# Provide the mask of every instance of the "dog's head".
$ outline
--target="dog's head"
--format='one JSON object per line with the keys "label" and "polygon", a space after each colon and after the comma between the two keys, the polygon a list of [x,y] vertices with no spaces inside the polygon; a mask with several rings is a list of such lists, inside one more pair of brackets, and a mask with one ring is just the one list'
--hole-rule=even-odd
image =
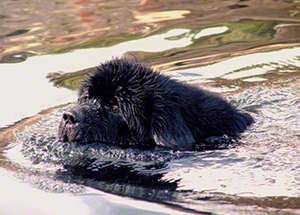
{"label": "dog's head", "polygon": [[142,116],[148,114],[146,109],[149,107],[147,95],[147,90],[143,89],[143,82],[147,81],[149,76],[152,72],[152,70],[137,64],[120,59],[115,60],[100,65],[95,72],[89,75],[83,81],[79,91],[78,101],[76,105],[64,113],[60,122],[58,136],[60,141],[89,143],[93,142],[116,143],[123,145],[137,145],[150,144],[146,141],[151,137],[146,137],[145,133],[150,134],[150,125]]}
{"label": "dog's head", "polygon": [[118,113],[111,109],[103,105],[95,100],[89,100],[91,101],[79,102],[65,112],[63,113],[61,121],[59,125],[58,133],[58,137],[60,141],[65,142],[77,142],[86,144],[87,143],[97,142],[106,143],[120,143],[122,135],[128,131],[126,124],[123,119]]}

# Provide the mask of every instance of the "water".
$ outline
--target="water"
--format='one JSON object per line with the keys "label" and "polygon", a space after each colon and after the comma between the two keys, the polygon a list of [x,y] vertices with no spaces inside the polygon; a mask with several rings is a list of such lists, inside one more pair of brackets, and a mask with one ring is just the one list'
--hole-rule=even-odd
{"label": "water", "polygon": [[[209,214],[300,214],[300,131],[300,84],[299,3],[295,1],[239,1],[176,2],[136,1],[39,1],[31,2],[23,1],[1,1],[0,6],[0,76],[1,84],[0,101],[0,144],[1,148],[0,161],[0,212],[6,214],[186,214],[192,213]],[[135,149],[122,149],[100,145],[82,146],[57,142],[55,137],[60,115],[70,102],[75,101],[78,83],[91,68],[113,56],[124,56],[137,58],[175,78],[220,93],[237,106],[250,112],[256,123],[242,135],[238,143],[229,148],[199,152],[187,152],[158,150],[154,151],[143,151]]]}

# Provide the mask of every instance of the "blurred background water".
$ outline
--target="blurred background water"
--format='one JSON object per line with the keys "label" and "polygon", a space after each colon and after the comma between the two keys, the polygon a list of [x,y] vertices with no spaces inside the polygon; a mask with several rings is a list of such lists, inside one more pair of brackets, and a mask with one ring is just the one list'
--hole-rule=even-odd
{"label": "blurred background water", "polygon": [[[144,0],[140,1],[65,0],[48,1],[34,0],[1,0],[0,6],[0,214],[202,214],[300,214],[300,6],[300,1],[249,0],[207,1]],[[241,143],[229,149],[199,152],[156,151],[123,150],[104,146],[81,147],[76,145],[64,145],[55,140],[57,124],[66,105],[76,101],[78,85],[84,76],[100,63],[115,56],[121,56],[138,59],[158,70],[177,79],[220,93],[230,101],[251,113],[257,122],[241,136]]]}

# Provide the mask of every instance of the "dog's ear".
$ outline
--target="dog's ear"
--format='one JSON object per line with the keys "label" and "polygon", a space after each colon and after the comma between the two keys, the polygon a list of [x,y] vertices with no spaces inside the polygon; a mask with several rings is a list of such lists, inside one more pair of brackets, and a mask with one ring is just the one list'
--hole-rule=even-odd
{"label": "dog's ear", "polygon": [[85,89],[80,88],[78,95],[78,97],[77,102],[79,103],[86,102],[89,98],[89,94],[88,90],[83,90]]}
{"label": "dog's ear", "polygon": [[190,129],[186,126],[185,122],[182,116],[176,115],[174,112],[160,117],[165,117],[165,118],[162,122],[162,123],[157,124],[153,124],[153,133],[154,139],[157,145],[161,145],[169,148],[173,148],[185,150],[192,150],[195,142],[195,140]]}
{"label": "dog's ear", "polygon": [[[185,150],[190,149],[192,150],[195,142],[195,140],[191,131],[187,126],[182,116],[178,115],[179,111],[171,109],[169,111],[163,108],[162,108],[160,112],[156,112],[146,101],[150,97],[136,97],[134,94],[130,97],[119,97],[123,99],[118,103],[122,116],[136,140],[140,144],[145,144],[149,142],[154,141],[158,145],[164,146],[169,148],[173,148]],[[157,102],[154,99],[152,102],[153,103]]]}

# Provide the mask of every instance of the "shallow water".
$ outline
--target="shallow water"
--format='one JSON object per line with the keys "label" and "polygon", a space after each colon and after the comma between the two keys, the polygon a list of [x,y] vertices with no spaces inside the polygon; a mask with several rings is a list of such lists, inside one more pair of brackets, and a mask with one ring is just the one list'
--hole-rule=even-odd
{"label": "shallow water", "polygon": [[[30,2],[24,1],[1,1],[0,6],[0,75],[1,87],[0,98],[2,102],[0,108],[0,183],[0,212],[7,214],[184,214],[190,213],[217,214],[300,214],[300,84],[299,3],[295,1],[221,1],[210,1],[201,4],[197,1],[182,2],[132,1],[40,1]],[[76,89],[83,76],[99,63],[112,57],[123,55],[140,59],[174,78],[221,93],[235,105],[250,112],[256,123],[242,135],[238,143],[229,148],[199,152],[168,151],[161,149],[153,151],[143,151],[135,149],[121,149],[100,144],[85,146],[57,142],[55,138],[58,121],[67,104],[76,100]]]}

